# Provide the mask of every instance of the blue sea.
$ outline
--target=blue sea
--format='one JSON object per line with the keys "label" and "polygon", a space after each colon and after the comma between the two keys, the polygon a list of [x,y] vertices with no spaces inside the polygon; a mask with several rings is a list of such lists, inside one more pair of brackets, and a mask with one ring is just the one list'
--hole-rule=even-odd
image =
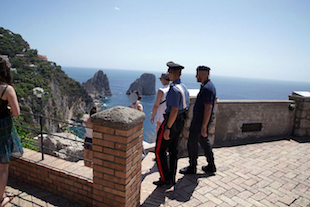
{"label": "blue sea", "polygon": [[[310,82],[300,82],[275,80],[255,79],[218,76],[212,76],[212,72],[210,78],[216,87],[217,91],[217,97],[220,99],[239,99],[268,100],[288,100],[288,96],[294,91],[310,91]],[[62,67],[63,71],[70,77],[82,83],[93,77],[98,70],[102,70],[108,77],[111,91],[113,95],[102,100],[106,105],[106,109],[116,106],[129,106],[130,104],[126,92],[131,84],[145,72],[154,74],[156,77],[156,89],[162,86],[158,78],[162,72],[154,71],[122,70],[116,69],[102,69],[88,68],[66,67]],[[156,95],[152,96],[142,96],[141,104],[143,105],[146,117],[144,123],[144,141],[150,142],[154,142],[156,133],[155,131],[156,125],[150,123],[151,113],[154,101],[155,101]],[[183,73],[180,80],[186,85],[188,89],[199,89],[201,84],[196,81],[195,74],[189,74]]]}

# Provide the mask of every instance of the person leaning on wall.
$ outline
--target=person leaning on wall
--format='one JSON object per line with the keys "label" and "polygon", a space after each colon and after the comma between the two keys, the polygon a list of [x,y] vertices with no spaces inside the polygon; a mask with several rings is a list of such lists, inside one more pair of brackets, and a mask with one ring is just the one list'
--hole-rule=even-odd
{"label": "person leaning on wall", "polygon": [[20,114],[20,110],[19,105],[14,87],[12,86],[11,67],[9,62],[5,56],[0,56],[0,185],[1,207],[8,203],[14,198],[15,194],[10,194],[4,195],[4,193],[8,177],[9,169],[9,162],[12,157],[21,157],[23,154],[23,149],[13,121],[11,116],[18,117]]}
{"label": "person leaning on wall", "polygon": [[139,100],[141,100],[141,96],[140,96],[138,91],[134,90],[132,91],[131,91],[128,97],[130,102],[132,103],[129,107],[140,111],[143,112],[143,107],[141,103],[139,103]]}
{"label": "person leaning on wall", "polygon": [[95,106],[93,106],[90,111],[89,116],[88,118],[83,120],[83,125],[85,128],[86,134],[85,132],[84,149],[84,165],[88,167],[92,167],[92,163],[91,160],[93,160],[92,142],[93,135],[91,134],[93,133],[91,120],[90,120],[92,115],[96,113],[97,113],[97,107]]}

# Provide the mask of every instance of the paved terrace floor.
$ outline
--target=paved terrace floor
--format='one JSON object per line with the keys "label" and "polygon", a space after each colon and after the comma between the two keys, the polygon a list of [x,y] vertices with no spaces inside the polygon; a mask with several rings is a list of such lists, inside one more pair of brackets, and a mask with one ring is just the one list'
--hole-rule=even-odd
{"label": "paved terrace floor", "polygon": [[[299,206],[305,207],[310,205],[310,142],[298,142],[290,139],[229,147],[214,148],[215,159],[218,170],[215,175],[207,175],[201,170],[201,166],[205,164],[205,158],[201,155],[198,160],[198,168],[197,175],[185,175],[177,174],[177,183],[174,187],[166,188],[157,188],[151,183],[159,178],[155,162],[153,160],[155,154],[151,153],[143,160],[142,167],[141,206],[190,206],[202,206],[206,207],[219,206]],[[15,180],[10,179],[5,192],[14,192],[17,196],[5,207],[18,206],[79,206],[79,204],[69,202],[68,200]],[[187,166],[188,162],[188,158],[180,158],[178,164],[178,169]]]}

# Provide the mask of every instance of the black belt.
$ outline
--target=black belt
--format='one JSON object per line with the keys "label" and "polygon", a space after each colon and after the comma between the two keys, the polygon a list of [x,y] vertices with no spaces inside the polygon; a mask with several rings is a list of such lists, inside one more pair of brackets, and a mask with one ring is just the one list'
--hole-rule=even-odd
{"label": "black belt", "polygon": [[[187,113],[186,112],[182,112],[178,114],[176,118],[177,119],[182,119],[180,118],[185,119],[187,115]],[[164,114],[164,118],[167,119],[169,118],[170,112],[166,114]]]}

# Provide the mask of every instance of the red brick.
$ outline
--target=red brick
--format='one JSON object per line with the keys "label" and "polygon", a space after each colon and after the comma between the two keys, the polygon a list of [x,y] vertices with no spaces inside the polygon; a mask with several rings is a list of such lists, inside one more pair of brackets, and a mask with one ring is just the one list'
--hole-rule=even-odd
{"label": "red brick", "polygon": [[94,132],[100,132],[109,134],[113,134],[115,133],[115,129],[107,127],[95,125],[93,125],[92,128]]}
{"label": "red brick", "polygon": [[97,152],[102,153],[103,151],[103,147],[98,145],[93,145],[92,148],[92,150]]}
{"label": "red brick", "polygon": [[123,131],[125,130],[120,130],[116,129],[115,134],[115,135],[120,136],[127,137],[131,135],[133,131],[131,130]]}
{"label": "red brick", "polygon": [[121,197],[125,197],[125,192],[123,191],[121,191],[114,189],[106,187],[104,187],[104,191],[110,193],[114,195],[117,195]]}
{"label": "red brick", "polygon": [[129,138],[114,135],[106,134],[104,134],[104,140],[106,140],[114,142],[127,144],[127,139]]}
{"label": "red brick", "polygon": [[115,146],[115,142],[110,141],[106,140],[103,140],[101,144],[103,146],[108,148],[112,148],[112,150]]}
{"label": "red brick", "polygon": [[127,145],[118,143],[115,143],[115,149],[123,151],[126,151],[128,147]]}
{"label": "red brick", "polygon": [[113,149],[105,148],[104,149],[104,154],[114,155],[115,156],[121,157],[125,157],[129,156],[127,154],[127,152],[125,152]]}
{"label": "red brick", "polygon": [[115,157],[115,163],[123,165],[127,164],[126,163],[126,159],[125,158]]}
{"label": "red brick", "polygon": [[124,172],[119,171],[115,171],[115,176],[121,178],[125,178],[126,177],[126,173]]}
{"label": "red brick", "polygon": [[125,184],[125,179],[123,178],[118,178],[114,176],[112,176],[105,174],[104,176],[104,180],[119,184]]}
{"label": "red brick", "polygon": [[121,203],[125,203],[126,201],[127,200],[123,197],[117,196],[116,195],[114,199],[116,199],[114,200],[120,202]]}
{"label": "red brick", "polygon": [[126,186],[124,185],[115,184],[115,189],[122,191],[125,191],[126,190]]}
{"label": "red brick", "polygon": [[100,132],[94,132],[93,130],[93,138],[96,139],[96,138],[100,140],[102,140],[103,136],[104,135]]}
{"label": "red brick", "polygon": [[100,201],[99,205],[94,205],[97,206],[101,206],[100,203],[104,202],[103,201],[103,197],[102,196],[98,196],[94,194],[93,195],[93,199],[99,201],[99,203]]}
{"label": "red brick", "polygon": [[95,171],[94,169],[93,176],[94,177],[103,178],[103,173],[98,171]]}
{"label": "red brick", "polygon": [[93,161],[92,159],[93,163],[93,165],[97,165],[102,166],[103,165],[103,161],[104,160],[100,159],[93,157]]}
{"label": "red brick", "polygon": [[[124,171],[126,170],[126,166],[122,165],[109,162],[104,162],[103,165],[105,167],[110,168],[117,171]],[[104,172],[103,170],[102,172]]]}

